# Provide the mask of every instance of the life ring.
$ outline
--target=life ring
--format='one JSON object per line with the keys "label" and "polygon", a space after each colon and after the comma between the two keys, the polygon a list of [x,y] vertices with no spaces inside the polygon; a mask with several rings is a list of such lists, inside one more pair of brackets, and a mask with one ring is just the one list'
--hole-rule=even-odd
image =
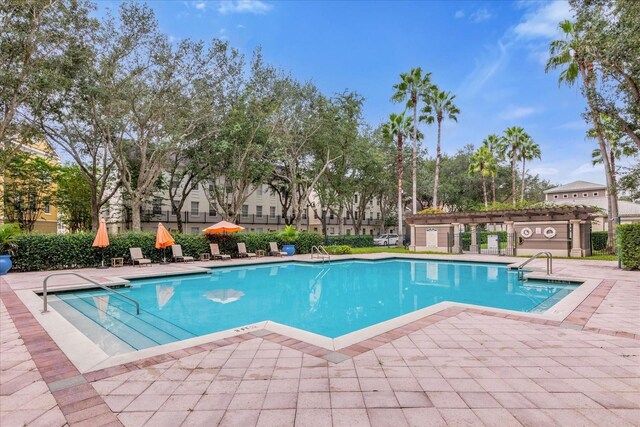
{"label": "life ring", "polygon": [[551,227],[548,227],[544,229],[543,234],[547,239],[550,239],[556,236],[557,233],[555,228]]}
{"label": "life ring", "polygon": [[521,232],[522,237],[526,238],[530,238],[532,236],[533,232],[529,227],[526,227],[522,229]]}

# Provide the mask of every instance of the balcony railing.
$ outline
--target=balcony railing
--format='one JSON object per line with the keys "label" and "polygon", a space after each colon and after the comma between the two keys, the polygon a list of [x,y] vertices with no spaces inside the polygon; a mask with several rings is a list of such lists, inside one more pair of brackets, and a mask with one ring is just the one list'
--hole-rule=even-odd
{"label": "balcony railing", "polygon": [[[248,215],[239,215],[238,220],[238,224],[243,225],[283,225],[287,223],[282,216],[260,215],[250,214]],[[182,222],[186,224],[212,224],[220,221],[223,219],[221,215],[212,215],[207,212],[200,212],[196,214],[185,210],[181,215]],[[177,216],[171,211],[155,211],[149,210],[142,212],[141,218],[142,222],[164,222],[166,223],[177,222]],[[370,219],[362,219],[362,226],[379,226],[383,222],[379,219]],[[335,217],[333,218],[327,218],[327,225],[339,225],[339,219]],[[354,220],[349,218],[342,219],[344,225],[354,225]],[[304,217],[300,220],[302,225],[309,225],[309,217]],[[317,224],[321,224],[320,219],[317,219]]]}

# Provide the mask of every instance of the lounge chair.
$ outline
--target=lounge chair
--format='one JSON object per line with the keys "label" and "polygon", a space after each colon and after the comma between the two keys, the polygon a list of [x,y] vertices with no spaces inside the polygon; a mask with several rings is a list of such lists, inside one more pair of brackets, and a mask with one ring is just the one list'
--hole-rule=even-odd
{"label": "lounge chair", "polygon": [[183,256],[182,252],[181,245],[172,245],[171,247],[172,251],[173,259],[176,262],[193,262],[194,258],[190,256]]}
{"label": "lounge chair", "polygon": [[239,255],[241,257],[247,257],[251,258],[252,257],[256,257],[256,254],[254,253],[249,253],[247,252],[245,243],[241,242],[237,243]]}
{"label": "lounge chair", "polygon": [[132,262],[134,266],[137,264],[140,266],[145,265],[152,266],[152,263],[150,259],[148,259],[144,258],[142,253],[141,248],[137,247],[135,248],[130,248],[130,254]]}
{"label": "lounge chair", "polygon": [[279,250],[276,242],[271,242],[269,243],[270,247],[270,255],[275,256],[286,256],[289,255],[285,252]]}
{"label": "lounge chair", "polygon": [[210,248],[211,254],[212,259],[216,259],[227,260],[231,259],[231,256],[227,254],[221,254],[219,249],[219,245],[217,244],[210,244]]}

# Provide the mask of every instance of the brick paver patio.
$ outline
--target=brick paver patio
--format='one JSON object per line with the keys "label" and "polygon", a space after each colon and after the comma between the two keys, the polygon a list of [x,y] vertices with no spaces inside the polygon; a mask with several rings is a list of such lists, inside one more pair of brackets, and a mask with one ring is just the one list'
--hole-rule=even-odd
{"label": "brick paver patio", "polygon": [[610,263],[558,260],[555,265],[560,274],[603,279],[599,286],[562,322],[548,322],[484,310],[449,309],[341,351],[344,360],[335,364],[329,351],[286,337],[261,331],[83,375],[62,363],[62,369],[46,362],[49,354],[56,360],[64,356],[11,290],[38,286],[39,275],[13,274],[1,286],[0,426],[83,424],[141,426],[217,425],[226,426],[331,426],[377,426],[486,425],[565,426],[640,425],[640,274],[616,271]]}

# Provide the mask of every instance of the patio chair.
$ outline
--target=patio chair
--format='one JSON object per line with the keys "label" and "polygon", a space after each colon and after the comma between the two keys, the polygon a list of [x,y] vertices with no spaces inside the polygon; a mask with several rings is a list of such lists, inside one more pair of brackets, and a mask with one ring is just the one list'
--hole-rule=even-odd
{"label": "patio chair", "polygon": [[287,253],[279,250],[276,242],[269,242],[270,248],[270,255],[275,256],[287,256]]}
{"label": "patio chair", "polygon": [[184,256],[182,253],[181,245],[173,245],[171,246],[173,259],[175,262],[193,262],[194,258],[190,256]]}
{"label": "patio chair", "polygon": [[219,249],[219,245],[217,244],[211,243],[213,244],[210,244],[211,257],[214,259],[229,260],[231,259],[231,256],[227,254],[221,254]]}
{"label": "patio chair", "polygon": [[237,243],[239,255],[239,257],[250,257],[248,258],[256,257],[256,254],[247,252],[245,243],[241,242],[240,242],[238,243]]}
{"label": "patio chair", "polygon": [[145,259],[142,253],[141,248],[137,247],[134,248],[129,248],[132,262],[132,265],[136,265],[141,266],[145,265],[152,266],[152,263],[150,259]]}

